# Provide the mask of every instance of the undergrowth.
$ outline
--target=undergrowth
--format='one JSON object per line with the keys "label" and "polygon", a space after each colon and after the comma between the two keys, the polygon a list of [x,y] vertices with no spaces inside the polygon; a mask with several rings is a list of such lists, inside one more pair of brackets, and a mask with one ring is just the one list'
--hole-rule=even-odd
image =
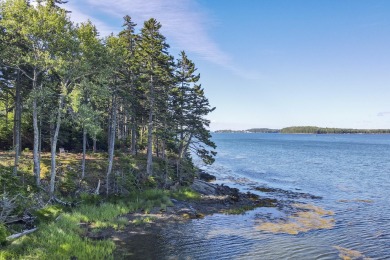
{"label": "undergrowth", "polygon": [[[130,194],[125,198],[117,198],[116,200],[97,203],[85,203],[75,208],[70,212],[66,212],[60,207],[51,205],[36,212],[39,222],[38,231],[18,239],[14,241],[0,251],[0,259],[68,259],[72,258],[83,259],[112,259],[112,255],[115,248],[115,243],[111,240],[103,240],[97,241],[86,237],[86,230],[79,224],[84,223],[93,229],[98,230],[111,227],[117,230],[122,229],[128,224],[128,219],[122,215],[141,210],[148,214],[154,206],[166,211],[166,206],[173,206],[170,197],[181,199],[195,199],[200,195],[188,189],[181,189],[175,192],[156,189],[151,189],[140,192],[135,192]],[[144,217],[135,220],[131,223],[138,225],[152,222],[154,217]],[[92,202],[97,202],[99,198],[95,198]]]}

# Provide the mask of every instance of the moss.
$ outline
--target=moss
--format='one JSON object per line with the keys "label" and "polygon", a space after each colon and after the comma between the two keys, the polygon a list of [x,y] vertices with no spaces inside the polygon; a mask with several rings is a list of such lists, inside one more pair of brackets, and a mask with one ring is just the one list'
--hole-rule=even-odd
{"label": "moss", "polygon": [[237,208],[235,208],[229,209],[224,212],[225,214],[234,215],[238,215],[243,214],[247,211],[252,210],[258,206],[254,205],[244,205],[244,206]]}

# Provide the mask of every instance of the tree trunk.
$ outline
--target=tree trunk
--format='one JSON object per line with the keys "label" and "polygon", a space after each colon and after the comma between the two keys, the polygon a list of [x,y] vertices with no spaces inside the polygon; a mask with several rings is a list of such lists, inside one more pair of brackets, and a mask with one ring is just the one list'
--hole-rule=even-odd
{"label": "tree trunk", "polygon": [[59,132],[61,124],[62,111],[63,107],[64,99],[64,95],[65,94],[61,93],[60,96],[57,114],[57,118],[54,133],[51,139],[51,168],[50,189],[50,196],[53,197],[54,195],[55,186],[56,170],[56,150],[58,139]]}
{"label": "tree trunk", "polygon": [[39,147],[39,137],[38,118],[37,97],[37,73],[36,69],[34,69],[33,86],[33,96],[34,94],[33,101],[33,127],[34,137],[33,152],[33,156],[34,170],[33,170],[36,180],[36,185],[40,187],[40,161],[38,149]]}
{"label": "tree trunk", "polygon": [[160,153],[159,140],[158,135],[156,135],[155,140],[155,147],[156,157],[158,158],[160,157]]}
{"label": "tree trunk", "polygon": [[[179,156],[180,156],[179,166],[181,163],[181,161],[183,157],[187,152],[189,148],[189,144],[190,145],[193,134],[191,133],[187,141],[187,142],[181,152]],[[179,182],[181,181],[182,173],[182,167],[179,167],[178,176]]]}
{"label": "tree trunk", "polygon": [[96,135],[93,137],[93,153],[96,153],[97,148],[96,145],[97,140]]}
{"label": "tree trunk", "polygon": [[152,159],[152,152],[153,146],[152,144],[153,140],[152,136],[153,128],[153,117],[154,97],[154,91],[153,80],[153,76],[151,76],[150,83],[150,103],[149,112],[148,127],[148,131],[147,138],[148,136],[147,147],[147,175],[150,176],[153,174]]}
{"label": "tree trunk", "polygon": [[14,173],[16,176],[18,168],[19,160],[19,159],[21,151],[21,111],[22,113],[21,105],[22,101],[21,100],[21,95],[20,76],[20,72],[17,72],[17,78],[15,86],[15,102],[14,123],[14,148],[15,152],[14,169]]}
{"label": "tree trunk", "polygon": [[182,151],[184,147],[184,138],[183,131],[181,131],[180,134],[180,144],[178,150],[178,157],[176,161],[176,173],[178,178],[179,178],[181,159],[182,155]]}
{"label": "tree trunk", "polygon": [[133,117],[135,117],[133,114],[131,121],[132,120],[131,138],[131,153],[132,155],[136,155],[137,151],[136,150],[136,129],[135,118]]}
{"label": "tree trunk", "polygon": [[82,163],[82,172],[81,179],[84,179],[85,175],[85,168],[86,152],[86,146],[87,132],[85,126],[83,126],[83,146]]}
{"label": "tree trunk", "polygon": [[115,143],[115,139],[116,115],[117,111],[116,106],[116,100],[115,95],[114,93],[112,108],[111,125],[111,129],[109,139],[109,159],[107,172],[106,179],[106,195],[110,194],[109,193],[109,177],[111,174],[112,170],[114,153]]}

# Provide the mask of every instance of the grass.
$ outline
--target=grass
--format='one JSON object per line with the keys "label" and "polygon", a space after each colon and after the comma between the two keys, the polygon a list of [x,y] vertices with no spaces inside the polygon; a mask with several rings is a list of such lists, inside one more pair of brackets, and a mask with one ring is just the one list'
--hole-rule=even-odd
{"label": "grass", "polygon": [[38,231],[28,236],[25,236],[15,241],[6,248],[0,251],[0,259],[68,259],[72,257],[77,257],[77,259],[112,259],[112,255],[115,245],[113,241],[108,240],[94,241],[88,238],[82,236],[83,232],[79,225],[79,216],[77,211],[72,213],[64,213],[58,221],[47,224],[40,225]]}
{"label": "grass", "polygon": [[[40,220],[40,224],[36,232],[18,239],[0,251],[0,259],[69,259],[72,257],[79,259],[112,259],[112,254],[115,249],[115,243],[111,240],[105,240],[95,241],[85,236],[86,230],[81,227],[79,223],[86,223],[97,232],[98,230],[111,227],[117,230],[122,229],[128,224],[128,219],[122,215],[142,209],[146,214],[154,207],[159,207],[165,211],[167,206],[172,206],[169,196],[172,192],[156,189],[152,189],[137,193],[133,193],[128,196],[126,202],[122,199],[116,202],[104,202],[99,205],[93,204],[83,204],[76,208],[71,212],[63,212],[61,208],[56,206],[49,206],[36,212]],[[144,217],[133,220],[132,224],[139,225],[153,222],[156,219],[152,217]],[[188,190],[174,193],[176,196],[193,198],[194,194]],[[52,221],[58,217],[57,221]]]}
{"label": "grass", "polygon": [[[57,192],[68,199],[75,199],[83,202],[79,206],[66,213],[62,207],[51,205],[34,212],[38,219],[38,231],[15,240],[3,247],[0,244],[0,259],[68,259],[76,257],[78,259],[112,259],[112,254],[116,247],[112,240],[103,240],[97,241],[87,237],[87,232],[98,232],[102,229],[111,228],[118,230],[123,229],[129,222],[125,214],[141,210],[145,213],[149,213],[156,207],[163,211],[173,205],[170,198],[181,200],[193,200],[200,199],[200,195],[188,188],[180,189],[174,192],[156,189],[150,189],[140,192],[132,186],[128,190],[137,190],[123,197],[106,199],[97,195],[92,195],[86,192],[79,194],[75,198],[74,191],[77,187],[81,155],[69,153],[57,157],[58,177]],[[10,196],[19,193],[29,198],[25,202],[32,203],[35,194],[39,195],[41,191],[35,188],[32,172],[32,155],[31,151],[25,151],[21,157],[17,176],[13,176],[13,160],[12,153],[6,152],[0,152],[0,185],[9,188]],[[107,162],[105,154],[88,154],[86,177],[81,183],[86,191],[96,187],[97,180],[104,177]],[[117,167],[128,167],[127,172],[138,169],[145,157],[122,158],[121,164],[117,164]],[[41,175],[43,184],[49,181],[50,164],[50,154],[43,152],[41,163]],[[155,221],[153,217],[144,217],[134,220],[133,224],[140,225]],[[22,208],[26,208],[26,204],[23,200]],[[7,230],[2,227],[1,232]],[[86,227],[93,229],[88,231]],[[3,234],[2,237],[10,234]],[[155,186],[151,178],[151,183]]]}
{"label": "grass", "polygon": [[175,199],[187,201],[188,200],[197,200],[201,199],[201,195],[198,193],[192,190],[191,188],[185,187],[186,188],[182,188],[175,191],[170,192],[170,196]]}
{"label": "grass", "polygon": [[149,217],[142,217],[134,219],[132,222],[134,225],[141,225],[149,223],[151,223],[155,220],[157,219],[155,217],[151,217],[147,216]]}

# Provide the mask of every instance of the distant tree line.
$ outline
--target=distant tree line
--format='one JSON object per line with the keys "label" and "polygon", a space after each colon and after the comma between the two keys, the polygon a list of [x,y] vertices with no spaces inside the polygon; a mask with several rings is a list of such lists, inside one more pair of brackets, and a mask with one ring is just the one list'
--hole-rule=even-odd
{"label": "distant tree line", "polygon": [[145,21],[139,33],[136,33],[136,25],[130,16],[125,16],[123,20],[123,30],[117,35],[100,38],[97,28],[89,21],[77,25],[71,21],[67,10],[61,7],[65,1],[50,0],[38,1],[33,5],[27,0],[0,0],[0,150],[10,149],[15,151],[15,175],[18,171],[18,160],[23,149],[30,148],[33,153],[33,172],[37,186],[41,186],[40,163],[42,151],[50,151],[51,157],[50,194],[54,194],[56,174],[56,155],[59,147],[82,153],[82,178],[84,178],[86,149],[104,151],[108,153],[107,183],[107,193],[109,193],[109,181],[112,171],[116,149],[134,154],[145,154],[145,177],[154,175],[153,168],[153,158],[158,157],[167,164],[175,165],[175,179],[180,180],[185,171],[185,165],[191,164],[191,154],[197,154],[207,163],[213,162],[215,144],[211,140],[211,135],[208,129],[209,121],[206,116],[215,109],[210,105],[203,88],[199,83],[200,76],[194,63],[190,60],[185,52],[181,52],[176,60],[169,53],[169,46],[161,32],[161,24],[153,18]]}
{"label": "distant tree line", "polygon": [[278,133],[281,131],[278,129],[260,128],[251,128],[253,129],[243,130],[220,130],[214,131],[217,133]]}
{"label": "distant tree line", "polygon": [[390,134],[390,129],[360,129],[338,128],[325,128],[313,126],[294,126],[292,127],[288,127],[281,129],[258,128],[254,128],[246,130],[218,130],[214,133],[271,133],[294,134]]}
{"label": "distant tree line", "polygon": [[284,128],[279,131],[282,133],[293,133],[312,134],[388,134],[390,133],[390,129],[360,129],[338,128],[324,128],[313,126],[298,126],[294,127],[290,127]]}

